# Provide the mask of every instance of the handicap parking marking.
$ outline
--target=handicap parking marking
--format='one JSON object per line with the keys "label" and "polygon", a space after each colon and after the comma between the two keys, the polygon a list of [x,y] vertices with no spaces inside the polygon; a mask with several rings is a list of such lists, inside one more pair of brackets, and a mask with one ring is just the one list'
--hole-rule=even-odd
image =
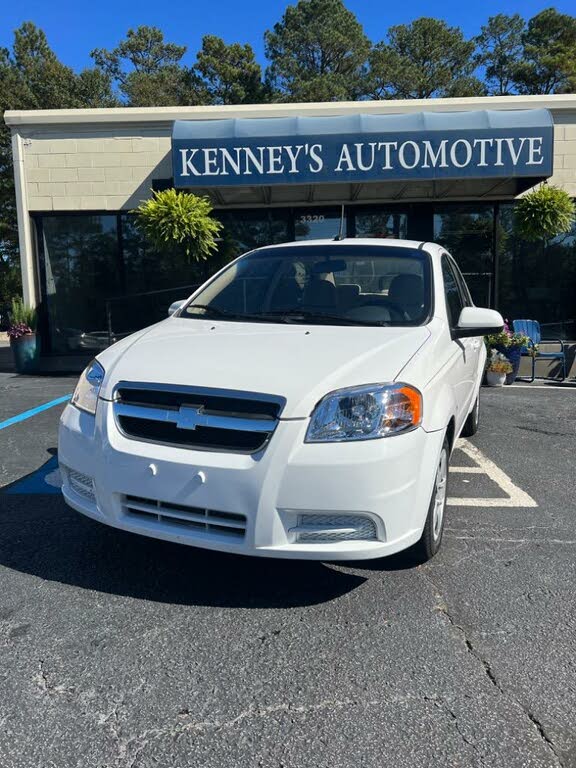
{"label": "handicap parking marking", "polygon": [[450,466],[450,472],[460,474],[485,475],[504,493],[505,497],[449,497],[447,501],[448,505],[453,506],[496,507],[515,507],[534,508],[538,506],[537,502],[523,490],[513,483],[509,476],[475,446],[466,439],[461,438],[457,442],[455,448],[460,451],[473,463],[469,466]]}
{"label": "handicap parking marking", "polygon": [[21,422],[30,418],[44,411],[61,404],[68,402],[73,395],[68,394],[21,413],[4,421],[0,422],[0,430]]}
{"label": "handicap parking marking", "polygon": [[30,474],[14,482],[6,488],[0,488],[0,494],[19,495],[60,495],[62,482],[57,456],[52,456],[49,460],[38,469]]}

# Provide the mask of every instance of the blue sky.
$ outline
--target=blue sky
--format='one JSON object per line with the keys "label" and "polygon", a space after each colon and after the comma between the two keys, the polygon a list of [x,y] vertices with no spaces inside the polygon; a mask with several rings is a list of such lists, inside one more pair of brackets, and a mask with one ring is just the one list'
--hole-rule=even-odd
{"label": "blue sky", "polygon": [[[83,2],[79,0],[29,0],[25,3],[4,1],[1,18],[0,46],[10,46],[14,30],[24,21],[30,20],[45,30],[51,45],[63,62],[77,69],[91,65],[89,51],[95,47],[112,48],[124,36],[128,28],[144,24],[160,27],[169,41],[188,46],[186,61],[192,64],[203,34],[216,34],[231,42],[248,42],[252,44],[260,61],[264,60],[262,33],[280,19],[288,2],[281,0],[172,0],[165,2],[151,0]],[[347,7],[355,13],[371,40],[381,40],[388,26],[408,22],[421,16],[434,15],[462,28],[467,35],[475,35],[489,15],[520,12],[526,19],[550,5],[536,0],[449,0],[434,4],[427,0],[413,0],[408,3],[385,3],[380,0],[346,0]],[[558,11],[575,14],[574,0],[563,0],[554,4]]]}

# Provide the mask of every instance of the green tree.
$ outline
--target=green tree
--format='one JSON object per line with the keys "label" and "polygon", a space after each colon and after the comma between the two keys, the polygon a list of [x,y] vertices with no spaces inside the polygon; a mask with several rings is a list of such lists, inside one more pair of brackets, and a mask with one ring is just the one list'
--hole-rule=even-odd
{"label": "green tree", "polygon": [[376,98],[421,98],[482,95],[486,92],[483,85],[474,75],[476,65],[474,57],[475,42],[466,40],[458,27],[450,27],[442,20],[422,17],[409,24],[393,26],[388,31],[387,40],[375,45],[370,56],[370,94]]}
{"label": "green tree", "polygon": [[518,65],[522,58],[522,37],[525,30],[525,22],[519,14],[510,15],[498,14],[489,18],[487,24],[481,27],[481,33],[476,39],[479,52],[477,58],[477,63],[485,68],[485,80],[489,95],[508,95],[515,92],[515,81]]}
{"label": "green tree", "polygon": [[[93,69],[87,69],[78,74],[61,62],[50,47],[43,31],[30,22],[26,22],[15,31],[12,51],[6,48],[0,49],[0,111],[20,109],[56,109],[63,108],[112,106],[116,103],[110,88],[110,80],[102,73]],[[11,140],[10,131],[0,119],[0,304],[5,304],[9,298],[20,292],[20,276],[18,250],[18,232],[14,188]]]}
{"label": "green tree", "polygon": [[136,29],[129,29],[126,37],[113,50],[97,49],[91,50],[91,56],[99,70],[105,74],[117,87],[123,101],[132,106],[164,106],[197,103],[195,79],[188,68],[182,66],[180,62],[186,51],[186,46],[181,46],[165,41],[162,31],[156,27],[140,26]]}
{"label": "green tree", "polygon": [[200,88],[204,91],[206,102],[213,104],[243,104],[258,103],[264,100],[264,87],[262,83],[262,72],[251,45],[235,43],[228,45],[219,37],[212,35],[205,35],[202,40],[202,47],[197,56],[197,62],[194,68],[199,77]]}
{"label": "green tree", "polygon": [[526,94],[546,94],[568,92],[576,89],[576,17],[560,13],[553,8],[548,8],[530,19],[522,39],[523,44],[522,61],[517,65],[515,77],[519,93]]}
{"label": "green tree", "polygon": [[274,98],[281,100],[310,102],[354,99],[363,94],[363,76],[370,45],[361,25],[353,13],[346,9],[341,0],[300,0],[297,4],[287,8],[281,21],[265,34],[265,51],[270,64],[265,78],[275,93]]}

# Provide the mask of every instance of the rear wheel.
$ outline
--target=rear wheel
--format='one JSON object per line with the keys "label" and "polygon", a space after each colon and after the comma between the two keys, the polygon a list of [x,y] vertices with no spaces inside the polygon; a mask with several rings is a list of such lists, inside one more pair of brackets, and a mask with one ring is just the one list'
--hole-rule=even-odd
{"label": "rear wheel", "polygon": [[448,475],[450,451],[450,446],[447,438],[445,438],[439,458],[432,496],[422,536],[414,548],[414,552],[420,562],[425,562],[434,556],[440,548],[443,533],[448,489]]}
{"label": "rear wheel", "polygon": [[480,396],[478,395],[472,410],[465,421],[461,434],[464,437],[471,437],[478,431],[480,410]]}

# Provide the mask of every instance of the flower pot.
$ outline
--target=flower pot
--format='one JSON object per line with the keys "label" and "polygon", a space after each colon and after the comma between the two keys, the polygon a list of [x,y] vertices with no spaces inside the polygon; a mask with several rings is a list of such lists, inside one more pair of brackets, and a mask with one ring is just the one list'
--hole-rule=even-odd
{"label": "flower pot", "polygon": [[10,344],[13,354],[16,371],[22,374],[34,373],[37,369],[40,349],[40,337],[35,333],[30,334],[26,334],[17,339],[11,339]]}
{"label": "flower pot", "polygon": [[522,347],[518,346],[512,346],[506,351],[506,355],[513,368],[511,373],[507,374],[505,384],[508,385],[512,384],[517,378],[521,360]]}
{"label": "flower pot", "polygon": [[492,371],[486,371],[486,381],[489,386],[496,387],[500,387],[504,385],[506,378],[506,374]]}

